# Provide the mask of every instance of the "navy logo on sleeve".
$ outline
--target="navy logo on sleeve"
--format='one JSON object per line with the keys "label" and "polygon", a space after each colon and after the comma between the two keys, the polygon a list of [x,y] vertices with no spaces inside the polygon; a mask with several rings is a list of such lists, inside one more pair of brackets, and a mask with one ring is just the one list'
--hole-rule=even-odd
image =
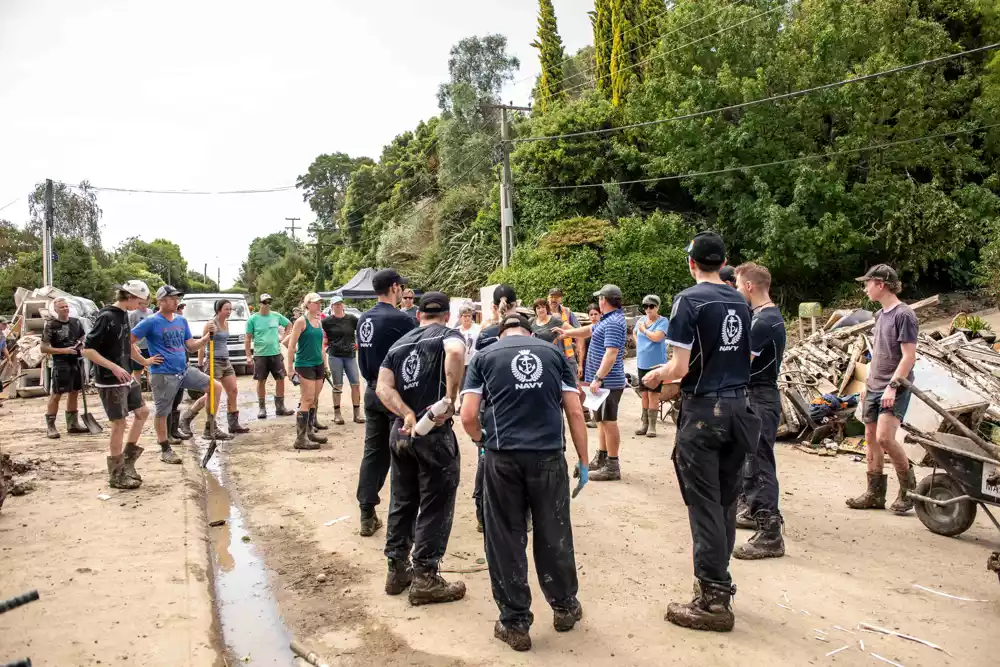
{"label": "navy logo on sleeve", "polygon": [[418,384],[417,379],[419,375],[421,367],[421,361],[415,347],[408,356],[404,359],[402,370],[402,375],[404,383],[403,388],[405,390],[411,389]]}
{"label": "navy logo on sleeve", "polygon": [[728,309],[727,314],[723,321],[722,332],[722,345],[719,349],[724,352],[733,351],[737,349],[743,330],[743,325],[741,320],[736,314],[735,309]]}
{"label": "navy logo on sleeve", "polygon": [[528,350],[520,350],[516,356],[511,360],[511,371],[518,383],[514,385],[516,389],[528,389],[543,386],[539,380],[543,372],[543,366],[539,357]]}
{"label": "navy logo on sleeve", "polygon": [[361,325],[359,333],[361,343],[366,344],[370,344],[372,340],[374,332],[374,324],[372,319],[368,317]]}

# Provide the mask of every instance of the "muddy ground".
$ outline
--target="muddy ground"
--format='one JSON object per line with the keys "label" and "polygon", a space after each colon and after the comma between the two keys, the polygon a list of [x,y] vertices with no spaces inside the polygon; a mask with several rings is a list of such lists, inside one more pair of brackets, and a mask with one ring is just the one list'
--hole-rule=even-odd
{"label": "muddy ground", "polygon": [[[329,444],[314,452],[295,452],[292,418],[252,420],[252,433],[220,448],[221,471],[207,477],[197,468],[195,446],[185,447],[184,466],[168,466],[147,455],[138,466],[147,481],[137,493],[107,489],[103,438],[94,435],[47,441],[42,436],[43,400],[9,401],[0,410],[0,435],[5,452],[44,459],[34,493],[7,499],[0,516],[0,598],[39,588],[42,600],[0,616],[0,662],[30,655],[37,665],[158,665],[289,664],[282,638],[297,636],[333,665],[529,665],[533,664],[644,665],[879,664],[872,652],[903,665],[979,665],[994,662],[1000,645],[995,629],[1000,613],[1000,585],[984,568],[990,552],[1000,548],[1000,534],[982,513],[970,531],[955,539],[929,533],[915,517],[847,510],[842,499],[861,490],[866,469],[849,457],[820,458],[783,446],[778,451],[787,556],[780,560],[734,563],[736,628],[730,635],[699,634],[663,622],[667,602],[688,598],[692,580],[690,529],[669,458],[673,430],[665,427],[657,439],[633,437],[639,402],[630,394],[623,400],[623,481],[590,484],[572,505],[583,620],[573,632],[559,635],[534,581],[534,651],[517,655],[491,636],[495,613],[472,503],[474,449],[462,434],[462,482],[445,569],[469,586],[465,600],[444,606],[411,608],[405,598],[384,595],[384,529],[371,538],[357,536],[356,480],[362,447],[362,425],[331,426]],[[212,562],[238,595],[224,610],[221,625],[213,616]],[[938,643],[948,654],[912,642],[857,631],[861,621]],[[237,576],[255,554],[264,557],[269,585]],[[918,590],[915,584],[990,603],[957,601]],[[254,404],[249,378],[240,378],[245,414]],[[207,528],[212,518],[229,518],[225,528]],[[330,393],[325,393],[321,413],[329,420]],[[388,499],[384,492],[380,513],[384,520]],[[850,648],[828,658],[825,654],[846,645]],[[274,600],[282,620],[268,610]],[[142,444],[154,451],[149,434]]]}

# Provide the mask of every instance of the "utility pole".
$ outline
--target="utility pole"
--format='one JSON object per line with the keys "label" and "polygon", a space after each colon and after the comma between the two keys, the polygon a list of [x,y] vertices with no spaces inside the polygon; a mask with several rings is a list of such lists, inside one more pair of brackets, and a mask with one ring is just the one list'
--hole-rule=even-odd
{"label": "utility pole", "polygon": [[54,228],[54,204],[53,181],[50,179],[46,179],[45,186],[45,216],[42,235],[43,245],[43,286],[51,286],[53,283],[53,266],[52,262],[53,250],[52,236]]}
{"label": "utility pole", "polygon": [[207,263],[204,264],[203,273],[204,281],[207,285],[208,282],[207,273]]}
{"label": "utility pole", "polygon": [[221,267],[217,267],[217,287],[221,293]]}
{"label": "utility pole", "polygon": [[501,213],[501,235],[502,265],[505,269],[513,252],[514,229],[513,202],[513,182],[510,164],[510,129],[507,111],[520,111],[531,112],[530,106],[500,105],[486,105],[486,108],[500,109],[501,115],[501,148],[503,165],[501,175],[501,193],[500,197]]}
{"label": "utility pole", "polygon": [[291,225],[283,228],[291,231],[291,235],[294,241],[295,239],[295,233],[296,229],[303,229],[300,227],[296,227],[295,222],[299,221],[302,218],[294,217],[286,217],[285,220],[291,222]]}

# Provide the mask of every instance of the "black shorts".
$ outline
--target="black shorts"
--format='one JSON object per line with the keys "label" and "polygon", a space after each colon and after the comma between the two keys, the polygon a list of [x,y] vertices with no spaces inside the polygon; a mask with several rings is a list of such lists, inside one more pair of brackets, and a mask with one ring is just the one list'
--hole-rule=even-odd
{"label": "black shorts", "polygon": [[[144,370],[146,366],[144,366],[133,359],[131,359],[131,370],[134,372]],[[141,356],[148,359],[151,356],[148,349],[139,349]]]}
{"label": "black shorts", "polygon": [[99,395],[108,419],[114,421],[124,419],[128,414],[142,407],[144,403],[139,384],[133,381],[129,386],[99,388]]}
{"label": "black shorts", "polygon": [[67,364],[59,363],[53,364],[51,377],[50,390],[50,394],[62,394],[80,391],[83,385],[82,378],[82,369],[78,361],[71,364]]}
{"label": "black shorts", "polygon": [[602,405],[598,410],[593,412],[594,422],[617,422],[619,405],[624,389],[610,390],[610,394]]}
{"label": "black shorts", "polygon": [[254,369],[253,376],[254,380],[261,381],[266,380],[269,374],[276,380],[280,380],[286,378],[286,371],[283,356],[280,354],[277,355],[263,356],[254,356]]}
{"label": "black shorts", "polygon": [[661,383],[654,388],[650,388],[645,385],[642,381],[645,375],[652,371],[654,369],[638,369],[639,391],[642,392],[646,392],[659,393],[661,390],[663,385]]}
{"label": "black shorts", "polygon": [[322,381],[325,376],[325,367],[322,365],[303,367],[296,366],[294,369],[301,379],[315,381]]}
{"label": "black shorts", "polygon": [[885,409],[881,405],[882,396],[884,392],[877,392],[869,390],[866,393],[863,409],[862,418],[862,422],[866,424],[875,424],[881,414],[892,414],[900,421],[902,421],[907,409],[911,394],[909,390],[899,388],[892,408]]}

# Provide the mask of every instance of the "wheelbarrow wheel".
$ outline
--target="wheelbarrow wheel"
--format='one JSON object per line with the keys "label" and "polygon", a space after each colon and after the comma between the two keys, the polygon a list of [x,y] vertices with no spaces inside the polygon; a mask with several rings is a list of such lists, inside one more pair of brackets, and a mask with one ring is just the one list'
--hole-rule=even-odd
{"label": "wheelbarrow wheel", "polygon": [[[975,521],[977,510],[976,503],[970,500],[961,501],[947,506],[940,506],[916,500],[914,506],[917,516],[927,529],[934,533],[950,537],[959,535],[969,529]],[[942,501],[947,501],[965,494],[964,488],[952,477],[944,472],[926,476],[916,487],[916,494]]]}

